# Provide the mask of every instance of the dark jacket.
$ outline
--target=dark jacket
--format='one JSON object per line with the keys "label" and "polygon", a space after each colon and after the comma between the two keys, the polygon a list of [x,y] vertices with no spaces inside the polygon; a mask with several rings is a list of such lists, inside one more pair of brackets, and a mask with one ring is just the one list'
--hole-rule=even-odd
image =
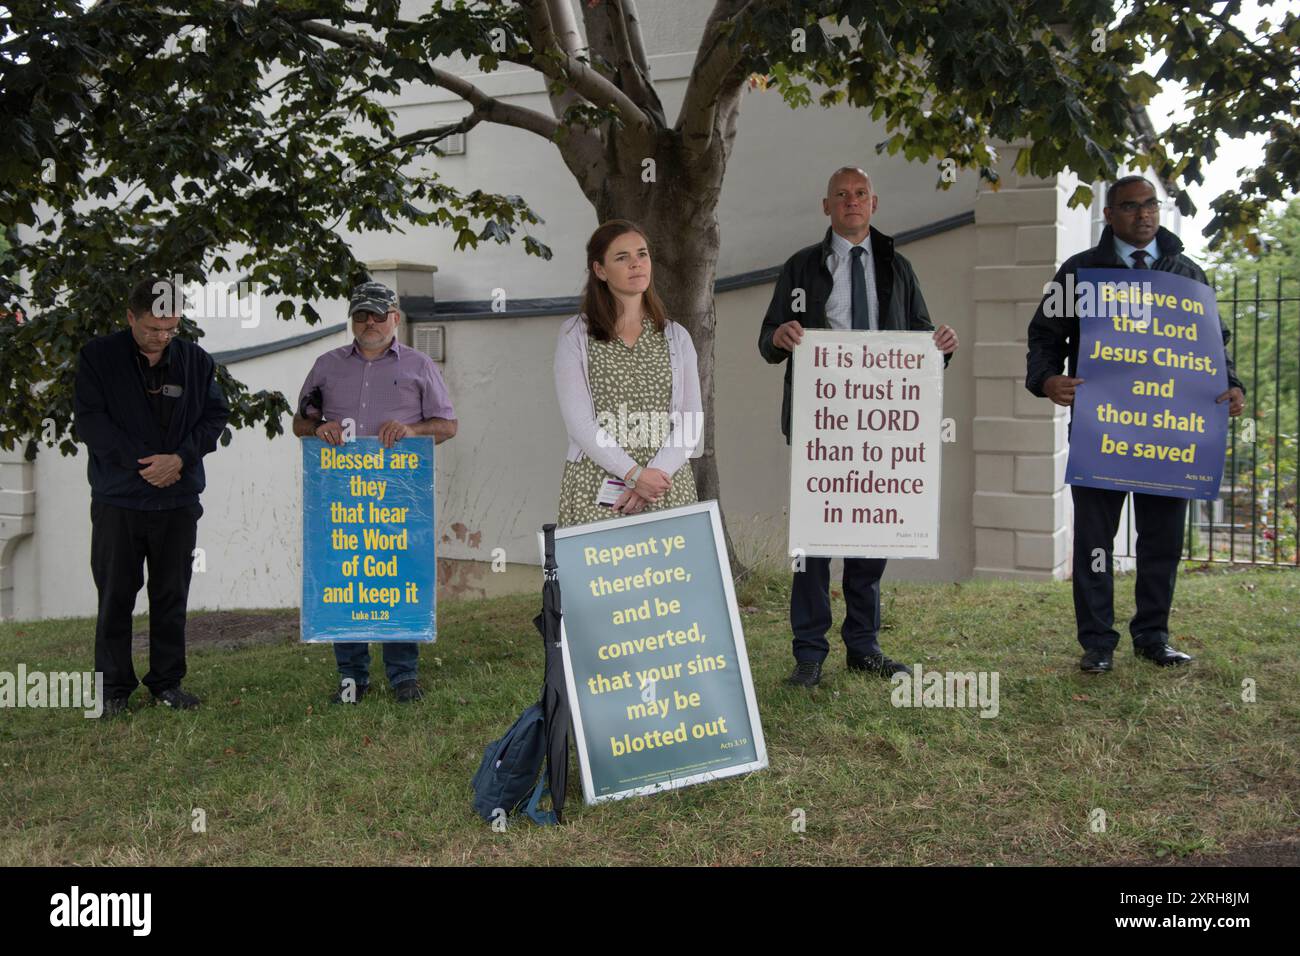
{"label": "dark jacket", "polygon": [[[1026,388],[1036,396],[1045,397],[1042,384],[1050,377],[1061,374],[1068,362],[1068,375],[1075,378],[1078,361],[1079,325],[1074,300],[1064,303],[1066,316],[1047,317],[1043,308],[1051,295],[1045,294],[1029,325],[1028,340]],[[1066,275],[1077,277],[1078,270],[1093,268],[1125,268],[1127,264],[1120,259],[1115,249],[1113,231],[1108,225],[1103,231],[1096,246],[1067,259],[1058,270],[1053,280],[1059,288],[1067,288]],[[1151,264],[1152,269],[1180,275],[1208,285],[1206,274],[1196,263],[1182,253],[1183,245],[1178,237],[1163,227],[1159,227],[1156,238],[1159,257]],[[1229,386],[1244,389],[1227,349],[1231,334],[1220,319]]]}
{"label": "dark jacket", "polygon": [[[202,457],[213,451],[229,417],[229,408],[216,383],[214,359],[199,346],[176,338],[168,345],[170,364],[164,382],[184,389],[176,399],[168,432],[164,435],[146,395],[135,342],[130,328],[90,341],[80,352],[75,385],[75,433],[89,448],[88,471],[93,500],[136,510],[161,510],[195,505],[206,483]],[[167,488],[157,488],[141,478],[138,459],[160,453],[178,454],[184,463],[179,480]]]}
{"label": "dark jacket", "polygon": [[[792,365],[790,351],[773,346],[772,340],[777,327],[795,319],[806,329],[828,329],[825,306],[833,287],[833,278],[825,263],[832,250],[832,231],[828,228],[821,242],[800,250],[788,259],[781,270],[760,332],[758,347],[761,355],[770,364],[786,361],[780,426],[788,442],[790,432]],[[884,331],[935,331],[910,262],[894,251],[893,239],[871,227],[870,232],[872,258],[879,309],[879,330]],[[793,293],[797,288],[804,291],[804,311],[796,312]],[[950,357],[945,355],[945,368]]]}

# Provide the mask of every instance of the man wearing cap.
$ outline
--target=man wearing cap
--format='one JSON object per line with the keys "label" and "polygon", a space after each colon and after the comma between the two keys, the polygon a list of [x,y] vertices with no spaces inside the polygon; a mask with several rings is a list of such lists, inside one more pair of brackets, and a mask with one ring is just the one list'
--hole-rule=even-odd
{"label": "man wearing cap", "polygon": [[[335,446],[343,442],[343,420],[355,421],[355,435],[378,437],[385,448],[406,437],[433,436],[436,444],[455,436],[458,427],[448,392],[435,363],[428,356],[397,341],[396,332],[401,316],[397,293],[379,282],[366,282],[353,289],[349,310],[354,343],[326,352],[317,359],[301,389],[298,410],[293,423],[294,434],[300,437],[314,436]],[[358,703],[368,690],[370,654],[367,642],[340,642],[333,644],[341,680],[332,702]],[[418,644],[413,642],[384,642],[383,655],[387,678],[399,704],[419,700],[423,695],[418,680]]]}

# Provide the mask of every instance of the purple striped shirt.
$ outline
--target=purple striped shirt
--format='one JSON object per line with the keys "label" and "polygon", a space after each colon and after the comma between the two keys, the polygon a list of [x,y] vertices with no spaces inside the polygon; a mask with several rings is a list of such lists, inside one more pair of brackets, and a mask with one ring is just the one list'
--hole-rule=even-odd
{"label": "purple striped shirt", "polygon": [[401,344],[394,338],[387,351],[377,359],[369,360],[362,355],[355,342],[329,351],[318,357],[300,391],[299,409],[304,397],[317,387],[321,389],[324,419],[331,421],[355,419],[357,436],[375,436],[384,422],[395,421],[409,425],[431,418],[454,419],[455,413],[445,384],[433,360],[420,351]]}

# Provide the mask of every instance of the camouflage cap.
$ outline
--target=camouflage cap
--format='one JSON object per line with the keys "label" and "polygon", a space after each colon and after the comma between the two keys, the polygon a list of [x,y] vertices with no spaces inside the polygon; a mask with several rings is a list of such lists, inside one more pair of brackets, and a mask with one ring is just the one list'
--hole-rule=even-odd
{"label": "camouflage cap", "polygon": [[356,286],[352,292],[349,310],[349,316],[358,311],[365,311],[383,315],[390,310],[400,308],[399,298],[395,291],[379,282],[371,281]]}

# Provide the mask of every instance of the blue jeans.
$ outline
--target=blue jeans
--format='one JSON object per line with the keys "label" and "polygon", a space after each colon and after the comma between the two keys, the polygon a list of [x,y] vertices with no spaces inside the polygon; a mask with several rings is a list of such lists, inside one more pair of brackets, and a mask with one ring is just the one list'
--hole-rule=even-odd
{"label": "blue jeans", "polygon": [[[415,642],[381,642],[383,647],[383,657],[386,674],[390,686],[395,686],[402,681],[417,678],[419,644]],[[364,642],[336,642],[333,646],[341,678],[352,678],[359,687],[369,684],[369,671],[370,657],[369,644]]]}

